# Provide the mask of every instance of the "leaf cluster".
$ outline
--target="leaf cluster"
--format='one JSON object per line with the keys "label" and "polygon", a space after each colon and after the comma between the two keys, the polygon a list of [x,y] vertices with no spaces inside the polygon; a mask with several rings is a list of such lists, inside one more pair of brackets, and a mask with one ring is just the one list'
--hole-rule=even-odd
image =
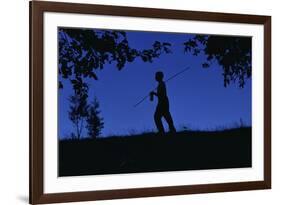
{"label": "leaf cluster", "polygon": [[208,35],[195,35],[184,43],[184,51],[196,56],[202,53],[206,55],[206,61],[202,63],[202,67],[207,68],[209,67],[211,63],[215,60],[218,64],[222,66],[223,72],[222,74],[224,78],[224,85],[225,87],[232,82],[237,82],[241,88],[243,88],[247,79],[251,77],[252,63],[251,64],[252,56],[252,50],[251,39],[250,37],[230,36]]}

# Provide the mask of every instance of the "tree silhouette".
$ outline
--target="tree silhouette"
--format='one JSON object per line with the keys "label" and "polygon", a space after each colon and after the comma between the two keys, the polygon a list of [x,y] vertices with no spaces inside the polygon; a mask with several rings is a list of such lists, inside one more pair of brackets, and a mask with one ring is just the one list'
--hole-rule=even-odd
{"label": "tree silhouette", "polygon": [[196,56],[203,52],[207,56],[206,61],[202,63],[203,68],[208,68],[212,62],[212,61],[217,60],[218,64],[222,66],[223,70],[224,84],[225,87],[231,83],[229,82],[238,82],[239,86],[243,88],[245,84],[246,79],[250,78],[251,76],[252,65],[251,61],[252,57],[251,46],[251,37],[243,37],[211,35],[195,35],[184,43],[184,48],[185,52],[190,53]]}
{"label": "tree silhouette", "polygon": [[[131,47],[128,41],[126,32],[117,30],[104,30],[68,28],[59,28],[58,38],[59,42],[59,76],[60,74],[59,88],[63,87],[62,79],[90,78],[98,80],[95,69],[103,69],[105,65],[115,63],[117,68],[120,70],[129,62],[133,62],[135,59],[139,58],[146,62],[153,62],[154,59],[159,57],[164,53],[171,53],[171,44],[167,42],[163,42],[155,41],[150,48],[141,50]],[[184,48],[185,52],[190,53],[196,56],[202,53],[206,55],[206,61],[201,63],[204,68],[208,68],[213,61],[217,61],[222,67],[225,87],[231,83],[238,83],[240,87],[244,87],[246,80],[251,77],[251,71],[252,67],[251,60],[252,56],[251,49],[251,37],[208,35],[194,35],[184,43]]]}
{"label": "tree silhouette", "polygon": [[99,109],[100,106],[98,101],[97,98],[94,98],[94,100],[88,107],[88,111],[87,120],[86,118],[87,123],[86,127],[88,131],[88,134],[90,137],[95,139],[96,138],[101,134],[101,130],[102,130],[104,126],[104,122],[102,117],[100,117],[100,113],[101,111]]}
{"label": "tree silhouette", "polygon": [[[83,29],[67,28],[59,28],[58,38],[59,42],[59,75],[65,79],[87,78],[98,79],[94,71],[96,69],[102,69],[106,63],[110,64],[115,63],[117,68],[120,70],[124,67],[127,62],[133,62],[136,58],[140,58],[145,62],[152,62],[154,58],[158,58],[162,53],[170,53],[170,43],[162,43],[158,41],[154,42],[151,48],[142,50],[135,49],[130,46],[128,41],[126,32],[122,31],[106,30]],[[63,84],[60,78],[59,87],[62,88]]]}
{"label": "tree silhouette", "polygon": [[69,97],[70,107],[70,109],[68,113],[69,114],[69,118],[73,124],[75,129],[75,132],[70,135],[73,137],[75,137],[79,139],[82,137],[82,131],[84,127],[84,121],[88,114],[88,107],[87,102],[88,94],[88,86],[87,84],[82,82],[82,79],[78,78],[72,82],[74,86],[74,94]]}

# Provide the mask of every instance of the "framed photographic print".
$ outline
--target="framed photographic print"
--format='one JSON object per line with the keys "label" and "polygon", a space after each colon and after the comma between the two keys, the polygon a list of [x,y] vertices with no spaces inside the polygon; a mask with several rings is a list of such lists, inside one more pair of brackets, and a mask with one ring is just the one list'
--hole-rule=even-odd
{"label": "framed photographic print", "polygon": [[271,188],[271,16],[265,16],[126,7],[50,2],[30,1],[30,203],[34,204],[141,197],[247,190]]}

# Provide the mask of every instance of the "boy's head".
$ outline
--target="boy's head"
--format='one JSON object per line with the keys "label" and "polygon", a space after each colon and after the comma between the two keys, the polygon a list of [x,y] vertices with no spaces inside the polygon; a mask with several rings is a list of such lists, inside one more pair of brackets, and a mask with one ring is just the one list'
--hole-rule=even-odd
{"label": "boy's head", "polygon": [[163,81],[164,76],[163,72],[159,71],[155,73],[155,80],[159,82],[162,81]]}

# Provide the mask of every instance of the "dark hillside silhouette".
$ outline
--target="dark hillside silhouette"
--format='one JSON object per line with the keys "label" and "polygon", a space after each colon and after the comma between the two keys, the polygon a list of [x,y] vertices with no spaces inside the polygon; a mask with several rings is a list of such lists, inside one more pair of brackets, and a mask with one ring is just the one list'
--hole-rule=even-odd
{"label": "dark hillside silhouette", "polygon": [[153,133],[149,133],[127,137],[118,136],[105,138],[77,140],[61,140],[59,143],[59,176],[75,176],[84,175],[107,174],[132,173],[145,172],[173,171],[186,170],[216,169],[229,168],[236,168],[251,167],[251,128],[238,128],[229,130],[208,132],[204,131],[184,131],[168,135],[160,136]]}

